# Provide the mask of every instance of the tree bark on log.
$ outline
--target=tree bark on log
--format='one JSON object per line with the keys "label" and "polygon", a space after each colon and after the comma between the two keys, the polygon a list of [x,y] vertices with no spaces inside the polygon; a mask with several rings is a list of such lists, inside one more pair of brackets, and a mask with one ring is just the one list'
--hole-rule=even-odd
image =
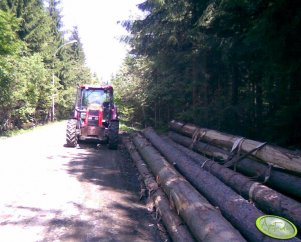
{"label": "tree bark on log", "polygon": [[245,241],[238,231],[232,227],[232,225],[226,220],[222,216],[219,211],[215,208],[202,196],[172,167],[146,139],[139,135],[135,135],[133,140],[139,152],[152,172],[156,177],[158,182],[174,204],[178,212],[188,226],[190,230],[198,241]]}
{"label": "tree bark on log", "polygon": [[194,143],[192,139],[188,137],[172,131],[171,130],[168,134],[169,137],[176,142],[186,147],[188,147],[202,154],[209,155],[207,156],[213,157],[219,160],[225,161],[228,160],[229,156],[230,156],[230,152],[210,144],[199,141]]}
{"label": "tree bark on log", "polygon": [[176,166],[176,167],[198,191],[206,197],[213,205],[218,206],[222,213],[244,236],[246,238],[251,241],[273,241],[272,239],[264,235],[256,228],[255,223],[257,218],[263,215],[263,213],[246,200],[239,195],[213,175],[203,169],[189,157],[166,142],[154,132],[152,128],[143,129],[143,133],[158,150],[166,157],[168,161]]}
{"label": "tree bark on log", "polygon": [[[170,128],[173,130],[181,133],[191,137],[195,134],[202,140],[211,144],[216,145],[220,147],[226,147],[230,149],[240,140],[240,146],[242,151],[247,153],[259,147],[262,143],[248,139],[242,139],[242,137],[235,136],[204,128],[201,128],[191,124],[186,124],[172,120],[170,123]],[[286,149],[269,145],[265,145],[252,154],[255,157],[267,163],[277,165],[291,171],[301,174],[301,158],[300,154],[295,154],[291,151]]]}
{"label": "tree bark on log", "polygon": [[[174,147],[185,153],[193,159],[198,163],[205,169],[217,177],[226,184],[242,195],[244,197],[252,201],[263,211],[267,213],[284,217],[291,221],[296,225],[299,230],[301,229],[301,203],[300,203],[273,190],[257,182],[253,182],[248,178],[234,171],[220,165],[219,164],[184,147],[174,143]],[[170,140],[169,142],[174,142]]]}
{"label": "tree bark on log", "polygon": [[[270,171],[268,165],[248,158],[244,158],[237,163],[235,167],[240,172],[250,177],[253,177],[260,181],[265,181],[267,175],[268,178],[266,182],[271,187],[284,193],[292,196],[297,199],[301,200],[301,178],[282,169],[274,167]],[[219,160],[227,160],[230,156],[230,152],[224,150],[206,143],[200,142],[195,142],[192,146],[192,139],[176,133],[174,132],[169,132],[168,136],[173,140],[178,143],[186,147],[190,147],[194,150],[201,154],[204,154],[210,157],[215,158]]]}
{"label": "tree bark on log", "polygon": [[145,185],[149,192],[149,195],[155,205],[169,234],[172,240],[176,242],[191,242],[195,241],[191,234],[186,226],[180,218],[176,213],[174,209],[171,208],[169,201],[162,189],[158,187],[158,185],[155,180],[153,176],[149,171],[145,163],[129,138],[123,137],[122,141],[130,155],[136,166],[140,174],[143,179]]}

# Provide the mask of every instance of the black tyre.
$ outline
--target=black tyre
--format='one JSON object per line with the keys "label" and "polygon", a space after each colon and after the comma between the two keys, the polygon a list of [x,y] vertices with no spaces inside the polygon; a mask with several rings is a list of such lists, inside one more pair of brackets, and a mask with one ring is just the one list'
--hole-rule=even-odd
{"label": "black tyre", "polygon": [[118,148],[119,134],[119,121],[114,121],[110,123],[108,135],[108,145],[109,149],[116,149]]}
{"label": "black tyre", "polygon": [[78,120],[73,119],[69,119],[67,123],[66,138],[67,146],[70,147],[76,147],[78,142],[78,139],[76,131],[77,121]]}

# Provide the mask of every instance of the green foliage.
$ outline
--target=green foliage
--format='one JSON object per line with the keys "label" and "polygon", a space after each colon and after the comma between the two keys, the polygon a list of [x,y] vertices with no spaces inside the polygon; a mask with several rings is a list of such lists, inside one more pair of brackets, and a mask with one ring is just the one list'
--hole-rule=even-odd
{"label": "green foliage", "polygon": [[[0,133],[4,131],[22,127],[32,123],[44,123],[50,120],[53,96],[56,114],[55,118],[66,118],[74,104],[74,92],[76,85],[84,82],[89,83],[93,80],[89,69],[85,66],[82,45],[78,36],[77,30],[75,29],[71,39],[67,40],[63,40],[63,34],[60,29],[61,25],[61,19],[59,7],[59,1],[53,0],[46,1],[30,0],[26,1],[20,0],[13,1],[5,0],[0,1],[0,120]],[[76,40],[78,43],[69,44],[70,40]],[[44,7],[44,2],[47,7]]]}
{"label": "green foliage", "polygon": [[131,133],[139,131],[140,130],[134,127],[127,126],[125,123],[121,122],[120,125],[119,129],[122,131],[129,133]]}
{"label": "green foliage", "polygon": [[[55,93],[57,94],[56,98],[57,106],[57,118],[60,119],[69,118],[70,113],[74,106],[75,100],[75,96],[76,86],[80,84],[89,83],[95,82],[95,78],[93,81],[92,75],[89,69],[85,65],[85,58],[81,41],[78,32],[77,28],[74,28],[71,37],[70,41],[75,40],[78,42],[65,46],[59,50],[56,55],[59,61],[55,63],[55,79],[56,87]],[[96,83],[100,83],[97,80]]]}
{"label": "green foliage", "polygon": [[[2,85],[1,94],[2,98],[0,102],[2,113],[2,118],[7,118],[12,126],[20,127],[24,123],[30,120],[34,120],[39,113],[46,111],[50,104],[50,94],[49,83],[50,76],[45,68],[40,55],[36,54],[28,57],[5,57],[0,64],[4,71],[1,80],[1,87]],[[41,119],[47,117],[38,117]]]}
{"label": "green foliage", "polygon": [[194,0],[166,1],[147,0],[138,6],[147,14],[144,19],[124,22],[124,26],[128,30],[130,35],[124,39],[131,45],[131,56],[126,59],[120,72],[115,79],[117,96],[128,97],[125,102],[120,101],[121,108],[127,111],[127,120],[145,125],[161,126],[173,118],[177,118],[204,126],[254,138],[289,146],[301,146],[300,120],[301,106],[301,51],[299,30],[301,29],[301,2],[297,0],[290,1],[282,0],[269,1],[259,0],[210,0],[202,1]]}
{"label": "green foliage", "polygon": [[12,14],[11,13],[0,10],[0,55],[15,54],[13,53],[17,52],[20,47],[21,43],[18,39],[17,36],[16,31],[19,29],[20,19],[18,19]]}
{"label": "green foliage", "polygon": [[[112,82],[115,92],[114,99],[119,108],[119,110],[122,114],[122,120],[129,125],[133,126],[135,124],[139,126],[142,126],[146,120],[144,117],[147,108],[146,103],[147,96],[145,94],[147,86],[144,85],[145,81],[146,81],[145,77],[147,74],[147,70],[143,69],[147,64],[145,58],[137,59],[128,56],[125,61],[126,63],[121,70],[120,74],[116,76]],[[122,105],[127,102],[130,105]]]}
{"label": "green foliage", "polygon": [[50,75],[45,66],[43,62],[40,54],[35,54],[28,57],[22,57],[19,62],[14,65],[19,70],[16,76],[18,82],[14,90],[19,90],[13,94],[15,94],[14,100],[21,100],[25,102],[25,105],[17,110],[17,118],[23,123],[27,121],[30,117],[34,119],[43,120],[47,120],[47,112],[45,112],[51,103],[51,95],[50,97],[51,90],[49,86]]}

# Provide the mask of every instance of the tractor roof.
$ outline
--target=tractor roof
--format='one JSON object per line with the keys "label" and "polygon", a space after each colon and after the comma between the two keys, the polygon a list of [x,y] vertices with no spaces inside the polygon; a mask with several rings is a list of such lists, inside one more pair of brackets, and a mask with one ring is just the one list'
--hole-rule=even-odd
{"label": "tractor roof", "polygon": [[110,85],[92,85],[84,84],[79,86],[81,87],[79,88],[84,89],[82,88],[89,89],[105,89],[105,90],[109,89],[113,90],[113,87]]}

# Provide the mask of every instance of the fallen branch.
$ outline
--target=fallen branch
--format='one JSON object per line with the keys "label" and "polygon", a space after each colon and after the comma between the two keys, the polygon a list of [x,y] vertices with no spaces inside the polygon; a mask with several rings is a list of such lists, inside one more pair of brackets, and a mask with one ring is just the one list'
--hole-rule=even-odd
{"label": "fallen branch", "polygon": [[158,152],[155,148],[140,135],[135,135],[133,140],[139,152],[144,159],[151,171],[156,176],[158,181],[175,206],[178,212],[188,226],[190,230],[198,241],[245,241],[238,231],[233,228],[230,223],[223,218],[221,214],[182,177]]}

